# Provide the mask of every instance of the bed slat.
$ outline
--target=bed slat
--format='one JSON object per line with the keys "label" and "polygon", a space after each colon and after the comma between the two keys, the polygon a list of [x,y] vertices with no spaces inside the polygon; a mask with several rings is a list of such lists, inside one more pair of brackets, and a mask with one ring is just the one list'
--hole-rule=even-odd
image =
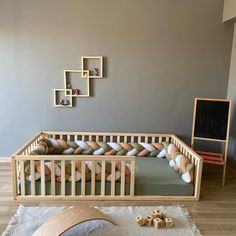
{"label": "bed slat", "polygon": [[130,184],[130,196],[132,197],[134,196],[135,186],[135,158],[134,156],[134,160],[131,161],[131,169]]}
{"label": "bed slat", "polygon": [[104,196],[105,196],[105,180],[106,182],[105,178],[106,176],[105,175],[105,171],[106,161],[102,161],[102,167],[100,168],[102,168],[101,172],[102,170],[101,175],[101,195]]}
{"label": "bed slat", "polygon": [[76,193],[75,188],[76,187],[75,184],[76,184],[75,177],[75,160],[72,160],[71,163],[71,195],[74,196],[75,196],[75,191]]}
{"label": "bed slat", "polygon": [[56,178],[55,173],[55,161],[53,160],[51,160],[51,192],[52,196],[55,196],[55,176]]}
{"label": "bed slat", "polygon": [[65,162],[63,159],[61,162],[61,195],[64,196],[65,196]]}
{"label": "bed slat", "polygon": [[30,162],[30,169],[31,183],[31,195],[35,196],[35,162],[36,161],[32,160]]}
{"label": "bed slat", "polygon": [[111,196],[115,196],[115,169],[116,161],[112,160],[112,164],[111,175]]}
{"label": "bed slat", "polygon": [[25,196],[25,178],[24,165],[24,161],[20,161],[20,171],[21,185],[21,195],[24,196]]}
{"label": "bed slat", "polygon": [[40,169],[41,179],[40,177],[41,181],[41,195],[44,196],[45,196],[45,171],[44,160],[41,160],[40,163]]}
{"label": "bed slat", "polygon": [[117,143],[120,143],[120,136],[117,136]]}
{"label": "bed slat", "polygon": [[119,195],[124,196],[125,194],[125,161],[121,161],[121,188],[120,192],[121,194]]}
{"label": "bed slat", "polygon": [[81,179],[81,195],[84,196],[85,196],[85,161],[81,161],[81,170],[82,174]]}
{"label": "bed slat", "polygon": [[92,165],[91,178],[91,195],[94,196],[95,194],[95,169],[96,165],[95,167],[96,161],[92,161]]}

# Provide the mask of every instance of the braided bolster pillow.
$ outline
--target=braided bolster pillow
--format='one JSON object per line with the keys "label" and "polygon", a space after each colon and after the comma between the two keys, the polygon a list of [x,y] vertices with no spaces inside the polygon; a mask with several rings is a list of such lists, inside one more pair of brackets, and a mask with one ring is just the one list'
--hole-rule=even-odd
{"label": "braided bolster pillow", "polygon": [[166,153],[166,149],[169,144],[165,142],[161,143],[153,143],[151,144],[142,142],[136,143],[125,143],[105,142],[83,141],[82,140],[72,141],[67,141],[60,139],[54,139],[50,138],[48,139],[41,139],[38,144],[30,154],[33,155],[61,154],[68,155],[76,155],[80,154],[89,155],[117,155],[138,156],[143,157],[147,156],[152,157],[165,157]]}
{"label": "braided bolster pillow", "polygon": [[[182,179],[188,183],[192,181],[191,173],[185,173],[190,171],[194,168],[191,166],[189,166],[189,160],[181,154],[178,148],[174,145],[166,142],[158,143],[146,143],[142,142],[136,143],[126,143],[104,142],[84,141],[80,140],[74,141],[67,141],[60,139],[55,139],[50,138],[46,139],[41,139],[38,144],[29,155],[48,155],[52,154],[73,155],[77,155],[81,154],[86,155],[124,155],[128,156],[149,157],[157,157],[159,158],[168,157],[169,162],[171,167],[175,170],[185,175],[185,178],[182,174]],[[86,180],[90,179],[90,175],[89,171],[91,171],[92,165],[92,161],[86,161],[86,168],[88,168],[86,175]],[[96,180],[100,180],[101,176],[101,167],[98,161],[96,168]],[[77,165],[78,167],[76,171],[76,180],[79,181],[81,177],[80,172],[81,167],[78,162]],[[120,163],[118,163],[116,167],[116,180],[120,180]],[[60,181],[60,167],[56,163],[55,166],[56,174],[58,177],[57,181]],[[109,181],[111,180],[111,167],[106,168],[107,174],[108,174],[106,180]],[[130,167],[127,163],[126,168],[126,176],[130,176]],[[26,165],[25,171],[26,175],[30,175],[30,171],[29,165]],[[40,170],[39,166],[36,166],[36,173],[38,178],[40,178]],[[49,173],[51,169],[50,163],[44,163]],[[70,166],[66,168],[66,172],[69,176],[71,172]],[[175,164],[175,159],[177,159],[179,163]],[[70,176],[66,180],[70,180]],[[47,171],[45,171],[46,176],[47,175]],[[185,164],[180,164],[183,162]],[[30,176],[28,177],[30,181]],[[48,173],[48,177],[50,176]]]}

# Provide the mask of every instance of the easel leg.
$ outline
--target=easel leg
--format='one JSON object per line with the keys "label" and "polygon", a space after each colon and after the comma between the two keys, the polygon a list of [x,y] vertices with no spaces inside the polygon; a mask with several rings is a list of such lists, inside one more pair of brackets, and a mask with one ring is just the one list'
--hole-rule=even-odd
{"label": "easel leg", "polygon": [[224,144],[224,154],[223,152],[224,158],[224,162],[223,173],[222,186],[226,185],[225,184],[226,171],[227,167],[227,160],[228,146],[228,139]]}
{"label": "easel leg", "polygon": [[227,166],[225,162],[223,169],[223,173],[222,184],[223,187],[225,184],[226,170]]}

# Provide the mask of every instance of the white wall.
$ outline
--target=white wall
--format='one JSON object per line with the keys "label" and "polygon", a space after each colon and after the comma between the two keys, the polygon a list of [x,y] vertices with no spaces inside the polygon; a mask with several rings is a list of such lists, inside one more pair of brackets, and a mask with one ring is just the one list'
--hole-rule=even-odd
{"label": "white wall", "polygon": [[224,3],[223,18],[223,22],[225,22],[236,17],[236,0],[225,0]]}
{"label": "white wall", "polygon": [[236,122],[235,124],[236,118],[236,25],[235,23],[234,31],[233,44],[232,48],[231,61],[230,69],[229,78],[228,88],[227,97],[232,100],[232,106],[231,119],[231,123],[229,147],[229,154],[228,152],[229,160],[230,164],[235,168],[236,158]]}

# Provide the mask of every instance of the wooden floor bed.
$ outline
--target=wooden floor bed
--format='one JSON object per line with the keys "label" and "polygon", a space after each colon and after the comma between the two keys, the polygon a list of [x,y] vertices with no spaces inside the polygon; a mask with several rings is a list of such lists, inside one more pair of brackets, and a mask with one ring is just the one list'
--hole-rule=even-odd
{"label": "wooden floor bed", "polygon": [[[39,133],[16,152],[12,157],[13,191],[14,199],[19,201],[26,200],[113,200],[117,201],[124,200],[169,200],[190,201],[199,200],[200,194],[202,167],[202,158],[176,136],[172,134],[155,134],[133,133],[115,133],[93,132],[54,132],[45,131]],[[69,155],[29,155],[31,151],[35,148],[38,142],[41,138],[51,138],[69,140],[71,141],[78,140],[102,142],[123,142],[127,143],[138,142],[152,143],[157,142],[170,142],[177,146],[182,153],[189,159],[194,166],[193,191],[193,195],[189,196],[135,195],[135,170],[136,160],[135,156],[117,156]],[[46,184],[44,172],[44,161],[51,162],[53,167],[56,161],[61,163],[61,173],[60,194],[56,190],[56,185],[58,184],[55,180],[55,169],[52,168],[51,173],[50,194],[46,190]],[[40,193],[36,193],[36,182],[34,179],[35,172],[34,165],[35,161],[41,161]],[[85,167],[85,161],[92,161],[92,165],[90,189],[88,194],[86,190]],[[71,162],[71,187],[69,196],[66,192],[65,162]],[[76,189],[75,170],[75,161],[81,160],[81,181],[79,195]],[[24,164],[26,160],[30,161],[30,171],[32,178],[29,186],[30,190],[30,194],[26,193],[26,177],[24,171]],[[96,186],[95,173],[95,165],[98,161],[101,162],[101,182],[99,186],[100,190],[98,194],[95,190]],[[109,185],[109,195],[106,194],[107,186],[105,178],[105,170],[106,162],[111,162],[111,181]],[[115,181],[115,165],[116,161],[121,161],[121,175],[120,182]],[[128,162],[130,166],[130,180],[127,192],[127,185],[125,181],[125,166]],[[116,192],[117,186],[119,189],[118,193]]]}

